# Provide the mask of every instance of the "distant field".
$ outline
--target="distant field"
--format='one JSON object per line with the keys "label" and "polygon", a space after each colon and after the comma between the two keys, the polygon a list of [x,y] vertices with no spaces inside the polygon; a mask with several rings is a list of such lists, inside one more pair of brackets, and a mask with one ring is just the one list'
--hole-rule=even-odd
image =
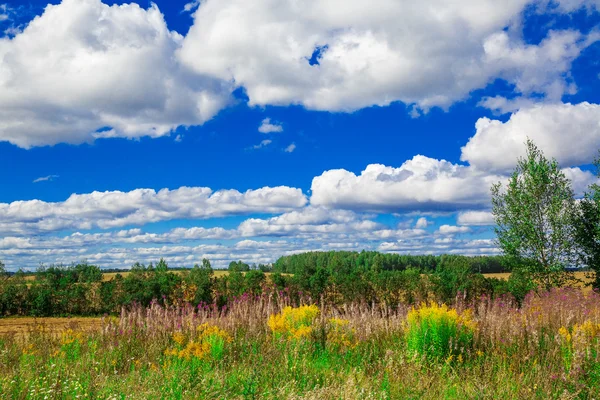
{"label": "distant field", "polygon": [[[581,280],[581,283],[577,284],[577,286],[582,288],[586,292],[591,291],[591,287],[587,285],[589,283],[593,281],[592,275],[588,272],[575,272],[574,274],[577,279]],[[503,279],[506,280],[510,277],[510,273],[491,273],[487,274],[484,274],[484,276],[491,278]]]}
{"label": "distant field", "polygon": [[[126,276],[131,272],[127,271],[124,271],[120,272],[115,272],[103,273],[103,281],[109,281],[113,279],[117,274],[121,274],[124,278]],[[223,276],[228,274],[228,270],[214,270],[214,276]],[[25,280],[30,281],[36,280],[35,279],[35,275],[27,275],[26,277],[25,275]],[[185,272],[182,270],[177,270],[173,271],[170,272],[179,273]],[[267,275],[269,274],[268,272]]]}
{"label": "distant field", "polygon": [[[507,280],[510,276],[510,273],[489,273],[483,275],[487,277]],[[574,274],[576,278],[580,279],[586,283],[591,281],[592,279],[588,277],[589,272],[575,272]]]}
{"label": "distant field", "polygon": [[13,333],[17,334],[33,332],[36,328],[41,326],[46,333],[57,334],[68,329],[84,331],[91,331],[98,330],[101,326],[101,318],[79,317],[68,318],[48,317],[41,318],[25,317],[13,317],[9,318],[0,318],[0,335],[4,335]]}
{"label": "distant field", "polygon": [[[103,281],[109,281],[113,279],[117,274],[121,274],[124,277],[128,275],[129,274],[128,270],[123,272],[118,272],[103,273]],[[214,270],[214,276],[218,277],[223,276],[228,274],[228,270]],[[179,273],[185,272],[181,270],[172,271],[172,272]]]}

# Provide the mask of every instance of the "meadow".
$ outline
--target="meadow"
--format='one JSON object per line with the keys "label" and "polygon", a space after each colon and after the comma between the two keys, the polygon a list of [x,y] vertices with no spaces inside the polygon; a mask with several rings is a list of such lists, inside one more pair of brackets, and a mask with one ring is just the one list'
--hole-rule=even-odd
{"label": "meadow", "polygon": [[206,303],[199,306],[167,306],[154,302],[148,308],[137,306],[124,308],[119,316],[106,316],[92,329],[81,320],[73,319],[60,329],[52,329],[42,320],[28,326],[26,334],[6,333],[0,336],[0,398],[24,399],[85,398],[120,399],[223,399],[461,399],[468,398],[545,399],[598,398],[600,394],[600,295],[572,287],[528,294],[520,307],[510,296],[492,298],[484,296],[468,303],[459,300],[451,307],[432,302],[414,306],[359,303],[335,305],[305,297],[293,299],[282,292],[238,296],[223,309]]}

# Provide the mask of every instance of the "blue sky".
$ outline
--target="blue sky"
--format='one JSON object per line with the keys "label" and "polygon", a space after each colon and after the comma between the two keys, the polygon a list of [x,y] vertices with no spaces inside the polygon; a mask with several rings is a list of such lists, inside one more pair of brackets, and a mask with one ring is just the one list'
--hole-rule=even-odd
{"label": "blue sky", "polygon": [[309,250],[375,250],[406,253],[496,254],[490,215],[489,185],[504,180],[523,151],[524,138],[531,137],[546,154],[559,160],[579,194],[595,179],[588,168],[600,145],[600,3],[596,0],[530,0],[445,2],[437,0],[409,1],[265,0],[207,0],[197,3],[170,1],[132,3],[73,0],[51,2],[0,0],[0,259],[11,269],[87,260],[103,267],[129,267],[134,261],[149,262],[164,256],[171,265],[190,266],[206,256],[219,268],[238,258],[250,262],[271,262],[282,255]]}

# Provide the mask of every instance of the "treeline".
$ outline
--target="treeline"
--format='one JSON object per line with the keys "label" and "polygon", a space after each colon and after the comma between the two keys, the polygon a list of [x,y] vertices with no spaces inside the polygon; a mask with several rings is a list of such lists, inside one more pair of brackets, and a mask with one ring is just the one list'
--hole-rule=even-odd
{"label": "treeline", "polygon": [[503,257],[471,257],[456,255],[444,255],[440,256],[428,255],[416,256],[365,252],[329,251],[331,252],[312,252],[282,257],[273,264],[273,281],[282,281],[278,285],[309,293],[313,298],[325,297],[328,301],[341,303],[355,301],[377,302],[390,304],[409,303],[432,300],[448,303],[453,303],[459,293],[464,300],[471,300],[483,295],[496,296],[510,294],[518,300],[523,299],[526,293],[534,288],[533,283],[518,273],[505,280],[485,277],[483,273],[503,272],[511,267]]}
{"label": "treeline", "polygon": [[[102,281],[102,271],[98,267],[84,263],[71,266],[55,266],[38,269],[33,280],[26,280],[22,271],[9,277],[0,264],[0,315],[62,316],[67,315],[95,315],[118,313],[121,307],[136,304],[147,306],[154,300],[162,304],[181,304],[224,306],[239,296],[282,294],[296,301],[305,296],[335,304],[351,302],[373,302],[393,304],[435,300],[450,303],[460,294],[463,299],[469,300],[485,294],[491,296],[510,294],[520,300],[533,287],[523,279],[511,278],[507,281],[484,277],[480,272],[501,272],[504,259],[500,257],[430,256],[405,256],[364,252],[315,252],[282,257],[272,267],[274,272],[268,276],[260,269],[251,269],[241,262],[232,263],[229,274],[216,277],[208,259],[190,269],[173,272],[163,259],[155,265],[134,264],[127,275],[116,274],[112,280]],[[270,265],[261,269],[271,269]]]}
{"label": "treeline", "polygon": [[417,269],[424,273],[435,271],[439,264],[459,259],[465,264],[468,264],[472,273],[500,273],[512,270],[509,259],[501,256],[476,256],[472,257],[449,255],[405,255],[367,251],[358,252],[346,251],[330,251],[328,252],[310,252],[281,257],[273,265],[273,272],[296,274],[312,274],[321,268],[333,273],[337,270],[368,271],[378,272],[383,271],[402,271],[410,268]]}
{"label": "treeline", "polygon": [[191,304],[195,305],[216,303],[220,306],[245,293],[261,294],[266,284],[266,274],[259,270],[252,270],[245,273],[233,271],[223,278],[215,277],[210,262],[206,260],[190,269],[177,270],[177,273],[170,269],[165,261],[161,259],[156,265],[134,264],[127,275],[116,274],[112,280],[102,281],[103,271],[96,266],[83,263],[70,266],[55,266],[39,268],[31,281],[22,271],[9,275],[0,262],[0,316],[17,315],[45,316],[96,315],[118,313],[122,306],[137,304],[148,306],[153,300],[163,304]]}

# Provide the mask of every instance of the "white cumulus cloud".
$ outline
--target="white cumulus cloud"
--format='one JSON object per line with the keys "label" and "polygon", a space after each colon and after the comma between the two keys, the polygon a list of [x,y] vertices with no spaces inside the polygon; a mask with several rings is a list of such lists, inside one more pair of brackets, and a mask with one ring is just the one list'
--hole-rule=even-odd
{"label": "white cumulus cloud", "polygon": [[507,122],[485,118],[480,118],[476,123],[476,133],[462,149],[461,159],[482,170],[505,171],[512,169],[516,165],[517,157],[525,155],[525,142],[528,137],[550,158],[555,158],[564,167],[575,166],[591,163],[600,148],[600,105],[585,102],[578,104],[541,104],[520,110],[512,115]]}
{"label": "white cumulus cloud", "polygon": [[445,225],[440,226],[437,231],[439,234],[446,235],[450,235],[470,232],[471,229],[467,226],[457,226],[449,225],[445,224]]}
{"label": "white cumulus cloud", "polygon": [[43,14],[37,17],[12,38],[0,38],[0,141],[7,141],[23,148],[55,144],[61,142],[77,144],[104,137],[118,137],[137,138],[143,136],[157,137],[167,135],[178,126],[199,125],[210,119],[229,102],[230,87],[222,81],[190,71],[174,56],[184,37],[169,30],[162,15],[155,4],[144,10],[135,3],[109,6],[98,0],[64,0],[59,5],[47,5]]}
{"label": "white cumulus cloud", "polygon": [[268,133],[278,133],[283,131],[283,127],[278,123],[272,123],[270,119],[271,118],[266,118],[262,120],[261,124],[258,129],[259,132],[267,134]]}
{"label": "white cumulus cloud", "polygon": [[[202,2],[194,15],[194,24],[185,38],[179,54],[182,61],[199,73],[210,75],[245,87],[251,105],[277,105],[300,104],[311,109],[335,111],[349,111],[372,105],[386,105],[398,100],[425,110],[435,106],[446,107],[469,96],[470,92],[500,77],[515,86],[515,92],[526,96],[532,94],[555,99],[563,93],[575,91],[567,73],[573,60],[598,37],[594,34],[587,36],[572,30],[552,31],[538,45],[524,42],[521,32],[522,13],[529,6],[545,12],[550,2],[539,0],[468,0],[457,2],[434,0],[415,1],[392,0],[375,0],[368,2],[360,0],[310,0],[300,3],[294,0],[207,0]],[[590,1],[570,1],[568,6],[558,9],[550,5],[554,12],[571,12],[586,6]]]}
{"label": "white cumulus cloud", "polygon": [[492,213],[488,211],[465,211],[459,213],[457,217],[457,225],[465,225],[467,226],[472,225],[478,226],[479,225],[483,226],[490,225],[494,225],[495,223],[494,217]]}
{"label": "white cumulus cloud", "polygon": [[416,221],[415,226],[415,228],[419,229],[423,229],[427,227],[430,223],[425,217],[421,217]]}
{"label": "white cumulus cloud", "polygon": [[348,209],[378,211],[452,211],[472,207],[488,207],[490,186],[504,177],[478,171],[470,167],[418,155],[407,161],[398,168],[376,164],[369,165],[358,176],[344,169],[330,170],[313,179],[312,186],[311,204]]}
{"label": "white cumulus cloud", "polygon": [[9,203],[0,203],[0,234],[31,234],[58,231],[68,229],[114,228],[129,225],[143,225],[147,223],[177,219],[198,219],[255,213],[279,213],[303,207],[308,201],[300,189],[282,186],[264,188],[242,192],[235,190],[221,190],[213,192],[210,188],[200,187],[183,187],[174,190],[164,189],[157,191],[150,189],[138,189],[128,192],[114,191],[74,194],[62,202],[45,202],[40,200],[20,201]]}

